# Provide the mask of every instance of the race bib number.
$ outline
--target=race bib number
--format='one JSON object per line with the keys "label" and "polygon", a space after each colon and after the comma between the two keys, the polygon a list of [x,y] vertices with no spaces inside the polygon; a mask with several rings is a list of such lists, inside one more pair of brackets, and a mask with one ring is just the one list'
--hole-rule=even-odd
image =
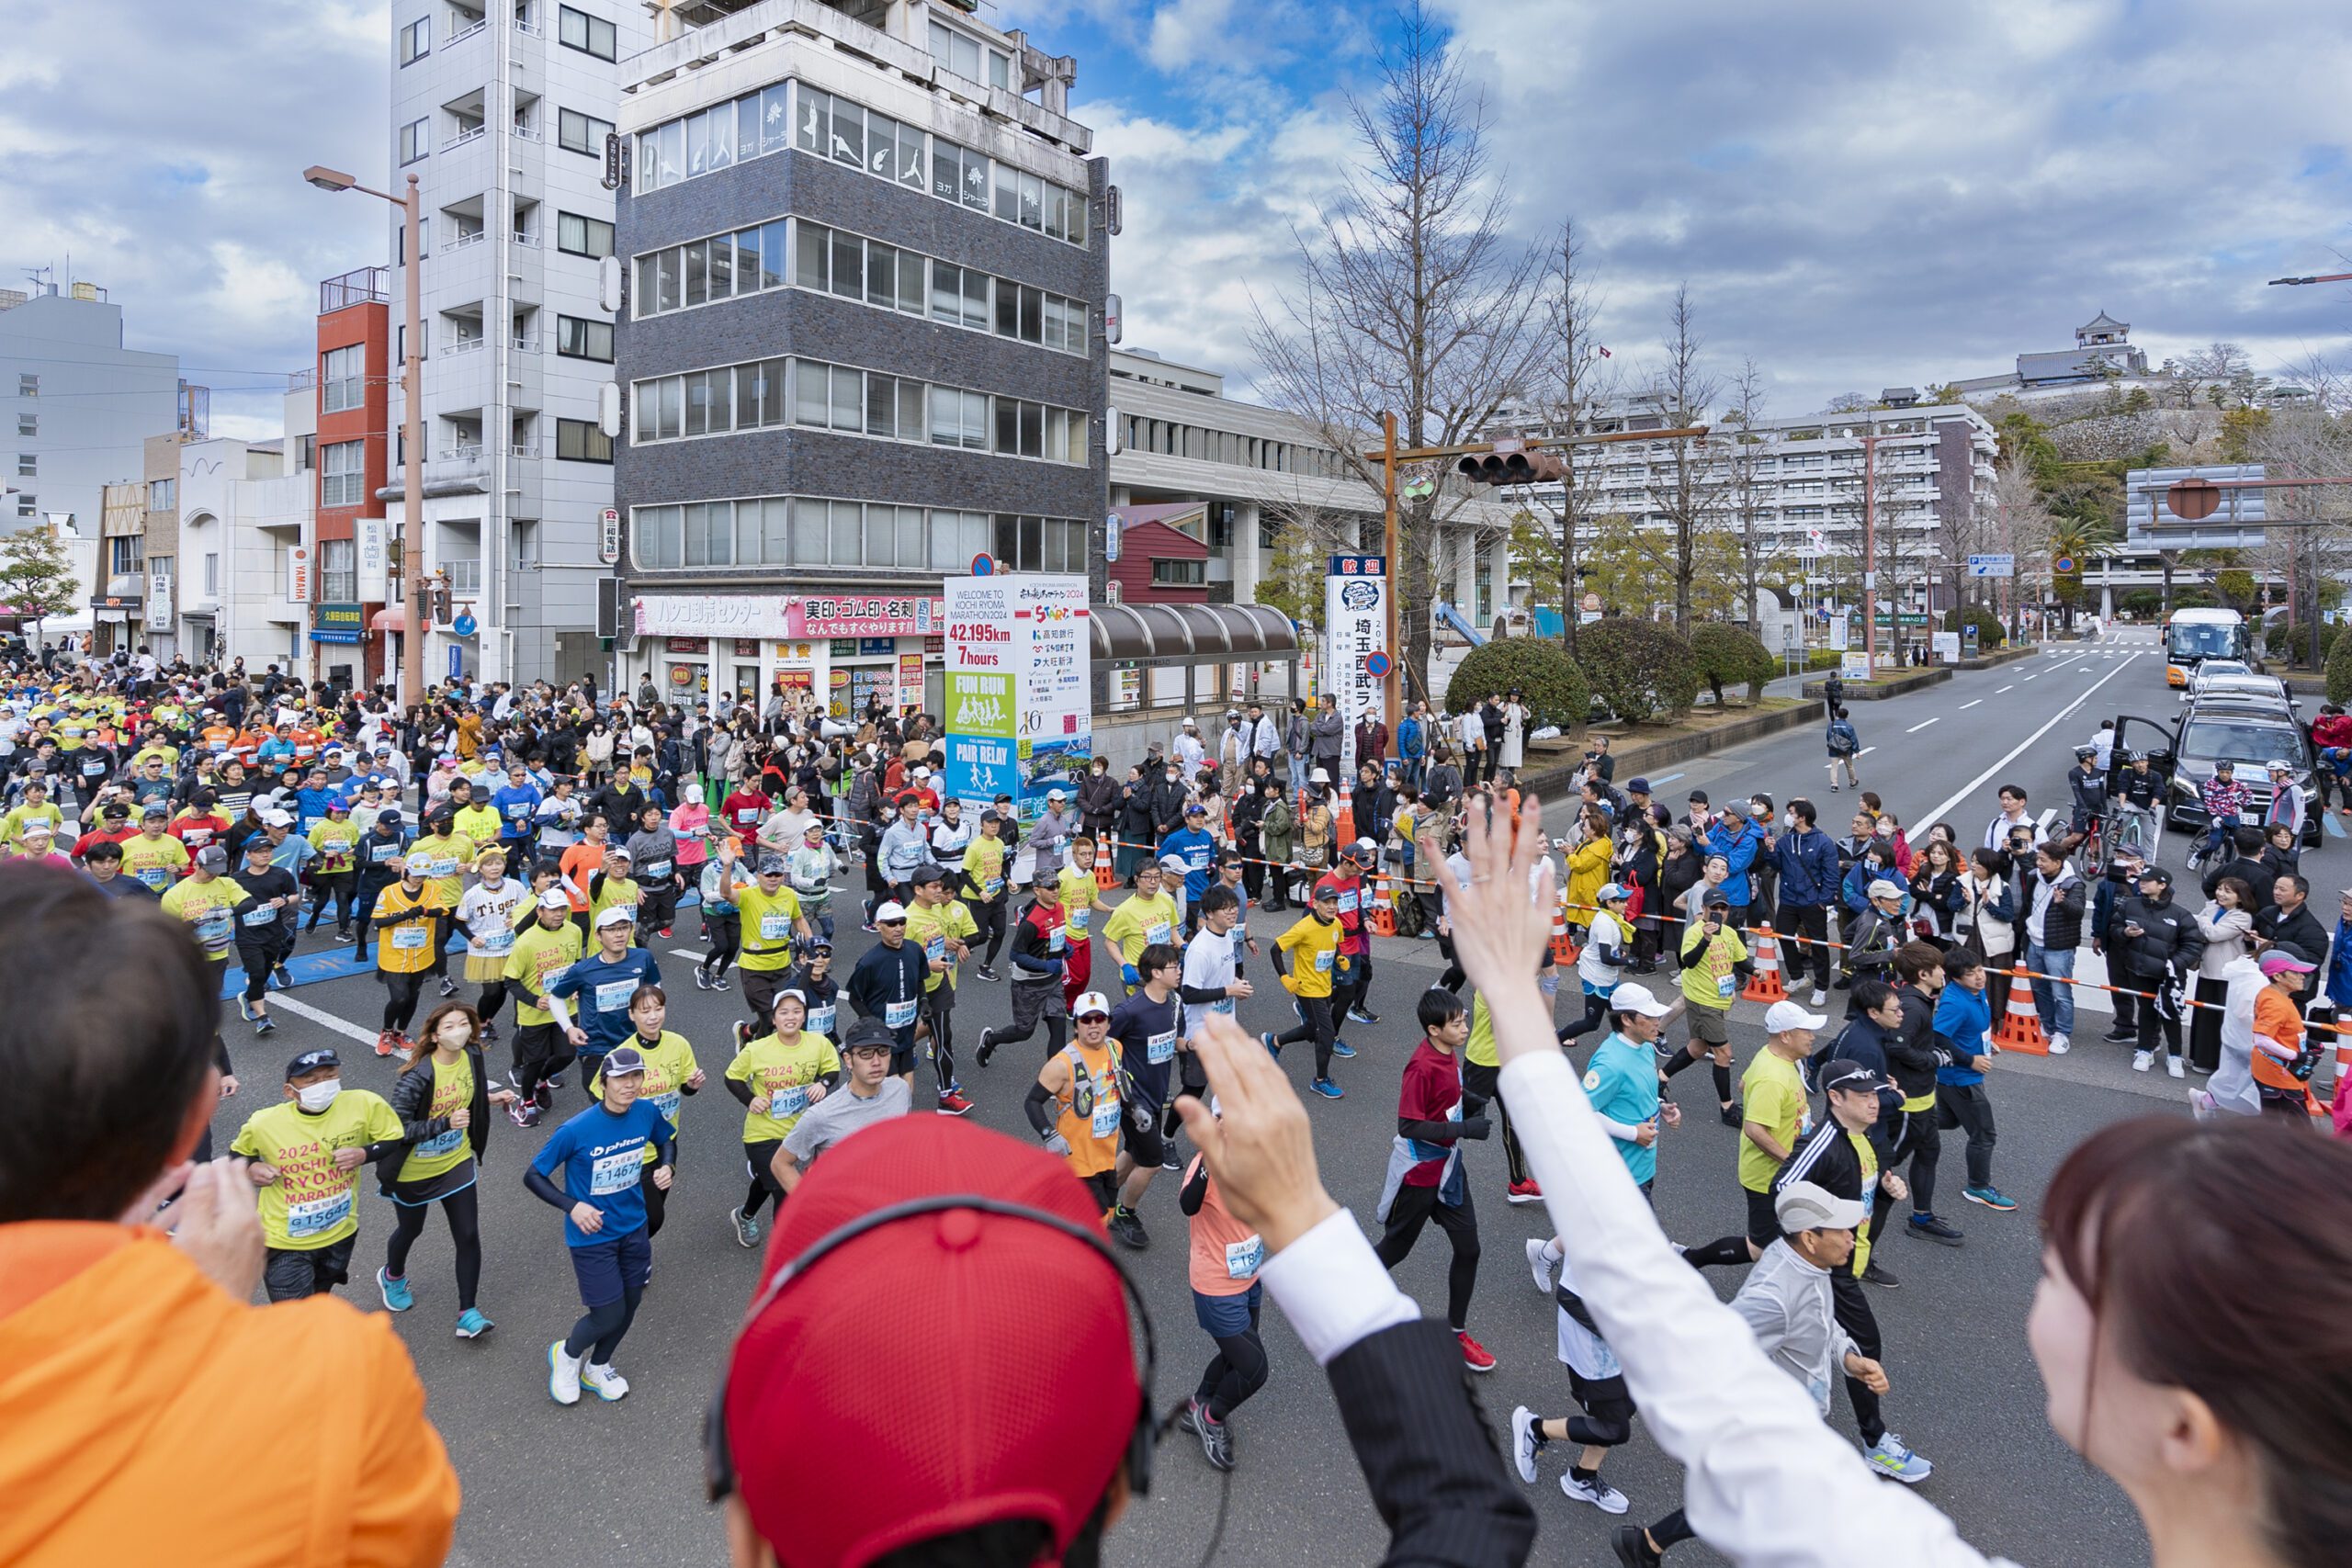
{"label": "race bib number", "polygon": [[278,909],[263,904],[248,911],[243,917],[243,923],[249,927],[263,927],[277,923],[278,919]]}
{"label": "race bib number", "polygon": [[107,764],[102,760],[93,759],[84,763],[82,770],[85,777],[97,777],[105,773]]}
{"label": "race bib number", "polygon": [[595,1010],[604,1013],[625,1011],[639,983],[636,978],[597,983],[593,988],[593,1004]]}
{"label": "race bib number", "polygon": [[1146,939],[1148,943],[1155,944],[1167,943],[1171,941],[1172,933],[1171,923],[1165,921],[1160,921],[1148,926],[1146,931]]}
{"label": "race bib number", "polygon": [[659,880],[667,877],[672,874],[673,862],[664,860],[650,862],[644,867],[645,874],[649,878]]}
{"label": "race bib number", "polygon": [[231,936],[232,923],[226,909],[215,908],[205,911],[195,922],[194,929],[200,942],[209,946],[216,946],[225,943]]}
{"label": "race bib number", "polygon": [[288,1204],[286,1232],[290,1240],[301,1240],[325,1234],[350,1219],[353,1212],[353,1192],[347,1188],[339,1193]]}
{"label": "race bib number", "polygon": [[675,1124],[683,1097],[682,1091],[673,1090],[647,1097],[648,1101],[655,1107],[664,1118]]}
{"label": "race bib number", "polygon": [[1354,913],[1358,911],[1360,903],[1360,893],[1352,891],[1340,893],[1337,899],[1337,908],[1341,914]]}
{"label": "race bib number", "polygon": [[639,1143],[621,1151],[595,1156],[592,1165],[590,1195],[595,1197],[611,1196],[639,1184],[643,1163],[643,1145]]}
{"label": "race bib number", "polygon": [[771,911],[762,913],[759,924],[759,935],[763,942],[773,942],[784,940],[791,934],[792,923],[790,918],[781,913]]}
{"label": "race bib number", "polygon": [[507,809],[509,818],[518,823],[525,821],[531,816],[532,808],[527,801],[512,803]]}
{"label": "race bib number", "polygon": [[400,857],[401,846],[395,841],[388,843],[379,843],[371,846],[369,858],[372,863],[384,863]]}
{"label": "race bib number", "polygon": [[1716,984],[1718,999],[1730,1000],[1735,997],[1734,977],[1730,975],[1725,975],[1718,977]]}
{"label": "race bib number", "polygon": [[792,1086],[773,1090],[770,1094],[769,1116],[779,1119],[797,1116],[807,1109],[808,1102],[808,1090],[807,1086]]}
{"label": "race bib number", "polygon": [[486,953],[492,954],[502,954],[510,952],[514,942],[514,931],[502,923],[480,937],[480,944]]}
{"label": "race bib number", "polygon": [[828,1004],[823,1006],[810,1009],[808,1017],[808,1028],[812,1032],[830,1037],[832,1032],[837,1010],[835,1004]]}
{"label": "race bib number", "polygon": [[1001,876],[992,876],[984,880],[982,886],[984,897],[992,899],[1001,893],[1004,884]]}
{"label": "race bib number", "polygon": [[1151,1034],[1147,1040],[1147,1061],[1151,1064],[1163,1064],[1171,1060],[1175,1053],[1176,1035],[1174,1030]]}
{"label": "race bib number", "polygon": [[1090,1119],[1090,1129],[1091,1135],[1097,1138],[1110,1137],[1116,1133],[1119,1123],[1119,1105],[1115,1098],[1106,1095],[1098,1094]]}
{"label": "race bib number", "polygon": [[170,877],[169,869],[163,867],[148,867],[141,870],[135,874],[138,880],[149,888],[159,891],[167,886]]}
{"label": "race bib number", "polygon": [[1262,1264],[1264,1258],[1264,1246],[1261,1235],[1252,1235],[1241,1240],[1227,1244],[1225,1249],[1226,1264],[1228,1278],[1237,1280],[1253,1278]]}
{"label": "race bib number", "polygon": [[1076,908],[1069,911],[1067,918],[1067,930],[1072,937],[1084,938],[1090,930],[1091,908]]}
{"label": "race bib number", "polygon": [[915,999],[900,1001],[892,1001],[886,1004],[883,1021],[889,1029],[898,1030],[911,1026],[916,1020],[919,1004]]}
{"label": "race bib number", "polygon": [[947,953],[946,941],[944,934],[936,934],[927,940],[924,949],[926,960],[933,963],[944,962]]}
{"label": "race bib number", "polygon": [[1317,951],[1314,956],[1314,966],[1318,973],[1329,974],[1333,970],[1336,954],[1332,950]]}
{"label": "race bib number", "polygon": [[1056,926],[1049,934],[1047,942],[1049,953],[1059,954],[1064,952],[1067,944],[1067,934],[1065,927]]}
{"label": "race bib number", "polygon": [[390,932],[390,945],[397,951],[415,951],[426,948],[430,935],[424,927],[412,925],[393,928]]}
{"label": "race bib number", "polygon": [[413,1146],[412,1153],[419,1157],[433,1157],[454,1152],[466,1135],[463,1130],[453,1128],[433,1137],[421,1141]]}

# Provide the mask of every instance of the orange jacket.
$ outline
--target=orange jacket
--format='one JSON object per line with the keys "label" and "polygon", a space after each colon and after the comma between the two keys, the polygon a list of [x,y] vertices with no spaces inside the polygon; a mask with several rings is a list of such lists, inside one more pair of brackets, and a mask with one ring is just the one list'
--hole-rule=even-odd
{"label": "orange jacket", "polygon": [[406,1351],[386,1322],[329,1297],[258,1308],[229,1298],[158,1232],[94,1223],[31,1222],[0,1225],[0,1485],[10,1501],[0,1511],[0,1562],[28,1568],[175,1560],[220,1568],[409,1568],[445,1561],[460,1500],[458,1478],[424,1412],[423,1389]]}

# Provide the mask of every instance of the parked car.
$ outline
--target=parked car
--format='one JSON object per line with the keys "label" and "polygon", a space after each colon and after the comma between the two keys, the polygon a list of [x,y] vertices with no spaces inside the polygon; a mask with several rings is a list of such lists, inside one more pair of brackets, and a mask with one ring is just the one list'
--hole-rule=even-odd
{"label": "parked car", "polygon": [[2297,697],[2282,680],[2272,676],[2254,674],[2214,674],[2201,670],[2193,680],[2192,691],[2183,696],[2184,702],[2198,698],[2222,699],[2243,696],[2283,701],[2291,707],[2299,705]]}

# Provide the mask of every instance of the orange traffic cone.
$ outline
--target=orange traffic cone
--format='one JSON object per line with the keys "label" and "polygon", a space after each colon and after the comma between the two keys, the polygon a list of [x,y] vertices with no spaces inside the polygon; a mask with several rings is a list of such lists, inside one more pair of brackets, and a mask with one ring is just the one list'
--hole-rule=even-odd
{"label": "orange traffic cone", "polygon": [[1368,880],[1369,896],[1365,908],[1365,922],[1372,934],[1383,936],[1396,935],[1397,925],[1393,901],[1394,894],[1385,878],[1374,877]]}
{"label": "orange traffic cone", "polygon": [[2048,1042],[2042,1032],[2033,1002],[2028,972],[2021,962],[2013,968],[2006,1016],[1994,1036],[1995,1043],[2002,1049],[2042,1055],[2049,1055]]}
{"label": "orange traffic cone", "polygon": [[1093,869],[1098,890],[1111,890],[1120,884],[1114,867],[1116,840],[1107,840],[1098,849],[1098,857]]}
{"label": "orange traffic cone", "polygon": [[1565,897],[1555,906],[1549,951],[1555,964],[1566,964],[1576,962],[1579,951],[1569,934],[1566,920],[1566,905]]}
{"label": "orange traffic cone", "polygon": [[1770,926],[1767,922],[1758,929],[1755,970],[1742,994],[1743,999],[1769,1003],[1787,999],[1788,994],[1783,987],[1776,942]]}

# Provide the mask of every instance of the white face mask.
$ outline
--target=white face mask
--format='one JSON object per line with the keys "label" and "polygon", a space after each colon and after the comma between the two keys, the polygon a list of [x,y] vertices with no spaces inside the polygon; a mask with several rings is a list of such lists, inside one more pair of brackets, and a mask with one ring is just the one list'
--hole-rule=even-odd
{"label": "white face mask", "polygon": [[331,1078],[300,1088],[297,1091],[297,1102],[302,1111],[314,1114],[321,1113],[330,1107],[340,1091],[340,1080]]}
{"label": "white face mask", "polygon": [[1782,821],[1785,829],[1793,829],[1798,827],[1798,819],[1792,811],[1783,813]]}

